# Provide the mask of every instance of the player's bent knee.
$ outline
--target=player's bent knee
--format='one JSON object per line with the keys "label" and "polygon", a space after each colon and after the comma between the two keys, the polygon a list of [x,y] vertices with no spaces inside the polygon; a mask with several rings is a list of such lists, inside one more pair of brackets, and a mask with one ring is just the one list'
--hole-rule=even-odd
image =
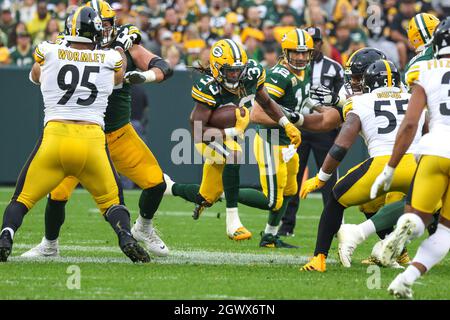
{"label": "player's bent knee", "polygon": [[121,204],[115,204],[106,209],[103,215],[106,221],[107,220],[109,219],[107,218],[117,213],[126,212],[130,217],[130,214],[126,206],[125,206]]}

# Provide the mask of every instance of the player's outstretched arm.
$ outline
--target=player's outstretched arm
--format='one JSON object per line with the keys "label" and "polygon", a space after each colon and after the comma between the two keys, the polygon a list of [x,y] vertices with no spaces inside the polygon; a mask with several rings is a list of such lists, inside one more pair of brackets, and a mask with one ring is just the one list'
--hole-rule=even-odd
{"label": "player's outstretched arm", "polygon": [[290,138],[291,142],[296,148],[300,145],[301,141],[301,136],[300,132],[290,121],[284,114],[281,110],[281,107],[272,99],[270,97],[265,86],[261,85],[256,92],[255,100],[262,108],[269,117],[276,122],[285,129],[286,134]]}
{"label": "player's outstretched arm", "polygon": [[348,150],[354,142],[361,128],[361,122],[359,116],[353,113],[349,113],[338,136],[337,136],[333,145],[330,149],[321,168],[316,176],[306,181],[302,186],[300,193],[301,198],[304,199],[309,193],[321,188],[325,185],[326,181],[330,179],[333,173],[344,158]]}
{"label": "player's outstretched arm", "polygon": [[125,81],[134,84],[142,83],[147,82],[161,82],[167,79],[172,76],[173,70],[170,66],[167,61],[149,51],[142,46],[135,43],[129,50],[133,60],[138,69],[142,70],[144,71],[132,71],[128,72],[125,76]]}
{"label": "player's outstretched arm", "polygon": [[320,109],[320,113],[316,113],[304,115],[303,122],[299,129],[303,129],[314,132],[327,132],[335,129],[339,127],[342,123],[342,119],[338,110],[334,108],[330,107],[326,107],[322,106]]}
{"label": "player's outstretched arm", "polygon": [[39,63],[35,62],[32,67],[30,74],[30,82],[31,80],[34,84],[38,85],[40,84],[40,80],[41,70]]}
{"label": "player's outstretched arm", "polygon": [[411,144],[416,134],[418,128],[418,124],[427,102],[426,94],[422,86],[415,84],[412,90],[412,93],[405,116],[398,130],[392,156],[387,164],[392,168],[395,168],[398,164],[403,156],[406,152]]}

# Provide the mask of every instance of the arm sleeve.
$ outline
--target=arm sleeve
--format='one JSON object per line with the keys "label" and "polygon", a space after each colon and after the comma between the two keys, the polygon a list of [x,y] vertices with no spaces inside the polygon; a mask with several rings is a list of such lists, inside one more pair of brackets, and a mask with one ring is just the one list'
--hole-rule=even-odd
{"label": "arm sleeve", "polygon": [[270,73],[266,79],[265,84],[264,84],[271,98],[277,101],[285,95],[285,93],[287,85],[287,79],[282,76],[281,74],[277,73]]}
{"label": "arm sleeve", "polygon": [[192,85],[191,95],[194,100],[195,101],[208,106],[213,109],[216,105],[216,100],[214,96],[208,88],[208,85],[204,85],[200,80],[195,82],[193,86]]}

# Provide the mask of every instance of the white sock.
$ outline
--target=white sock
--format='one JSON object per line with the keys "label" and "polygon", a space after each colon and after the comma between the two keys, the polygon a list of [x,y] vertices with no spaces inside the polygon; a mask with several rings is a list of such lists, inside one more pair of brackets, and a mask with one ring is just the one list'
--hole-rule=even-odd
{"label": "white sock", "polygon": [[427,239],[423,241],[418,249],[416,254],[412,262],[418,262],[426,267],[427,271],[431,269],[434,265],[438,263],[445,258],[450,249],[450,228],[447,227],[440,223],[439,222],[436,232]]}
{"label": "white sock", "polygon": [[139,215],[136,221],[136,223],[140,229],[144,229],[145,230],[149,229],[152,225],[152,219],[143,218],[141,215]]}
{"label": "white sock", "polygon": [[44,237],[46,236],[44,236],[42,241],[44,245],[54,247],[52,246],[57,246],[58,244],[58,239],[53,240],[49,240]]}
{"label": "white sock", "polygon": [[14,234],[15,234],[14,230],[8,227],[6,228],[4,228],[0,233],[0,234],[4,232],[2,231],[8,230],[10,232],[11,238],[12,239],[14,238]]}
{"label": "white sock", "polygon": [[243,226],[240,220],[238,212],[238,208],[234,207],[236,208],[226,208],[226,222],[227,232],[234,232],[239,228]]}
{"label": "white sock", "polygon": [[376,229],[374,223],[372,222],[373,221],[369,219],[358,225],[358,227],[365,241],[370,235],[376,233]]}
{"label": "white sock", "polygon": [[411,240],[419,237],[424,233],[425,227],[425,226],[421,218],[417,215],[413,213],[405,213],[398,219],[397,223],[397,227],[403,223],[407,219],[411,221],[415,224],[415,228],[412,230],[412,234],[410,236],[408,240]]}
{"label": "white sock", "polygon": [[407,269],[402,273],[404,277],[404,278],[409,285],[413,284],[421,275],[420,271],[415,267],[416,266],[411,265],[407,267]]}
{"label": "white sock", "polygon": [[268,234],[277,235],[279,227],[280,226],[272,226],[268,224],[266,224],[265,233]]}

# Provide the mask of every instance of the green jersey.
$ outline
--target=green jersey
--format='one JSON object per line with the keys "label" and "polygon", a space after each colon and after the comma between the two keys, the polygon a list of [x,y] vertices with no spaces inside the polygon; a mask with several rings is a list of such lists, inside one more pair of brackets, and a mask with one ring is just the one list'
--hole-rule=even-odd
{"label": "green jersey", "polygon": [[[271,98],[284,108],[293,111],[300,111],[305,99],[309,96],[309,92],[311,77],[311,69],[309,65],[304,69],[299,76],[296,75],[283,65],[279,63],[270,70],[268,72],[265,85]],[[290,145],[290,140],[283,129],[280,125],[272,126],[258,125],[258,131],[261,132],[261,137],[270,143],[282,145]],[[263,133],[262,129],[267,130],[267,134]]]}
{"label": "green jersey", "polygon": [[[131,110],[131,85],[127,83],[122,83],[115,87],[112,93],[108,99],[108,105],[106,111],[104,120],[105,122],[105,132],[109,133],[118,129],[122,127],[130,122]],[[127,58],[127,66],[126,71],[132,71],[136,70],[136,66],[134,63],[130,53],[126,50],[125,54]]]}
{"label": "green jersey", "polygon": [[35,51],[30,48],[26,53],[22,53],[16,48],[18,47],[12,47],[10,51],[10,57],[13,65],[21,66],[32,66],[34,62],[33,53]]}
{"label": "green jersey", "polygon": [[208,75],[204,75],[196,81],[194,83],[191,93],[193,100],[207,106],[214,111],[219,107],[232,104],[242,106],[251,107],[255,96],[258,89],[265,84],[264,83],[266,74],[264,69],[260,64],[255,61],[250,59],[248,62],[247,75],[246,79],[243,82],[244,88],[243,92],[244,94],[240,96],[232,93],[221,87],[217,81],[212,77]]}
{"label": "green jersey", "polygon": [[405,76],[409,69],[416,63],[420,61],[426,61],[430,60],[434,58],[434,54],[433,50],[431,46],[429,46],[412,58],[408,63],[405,68],[402,79],[403,83],[405,83]]}

